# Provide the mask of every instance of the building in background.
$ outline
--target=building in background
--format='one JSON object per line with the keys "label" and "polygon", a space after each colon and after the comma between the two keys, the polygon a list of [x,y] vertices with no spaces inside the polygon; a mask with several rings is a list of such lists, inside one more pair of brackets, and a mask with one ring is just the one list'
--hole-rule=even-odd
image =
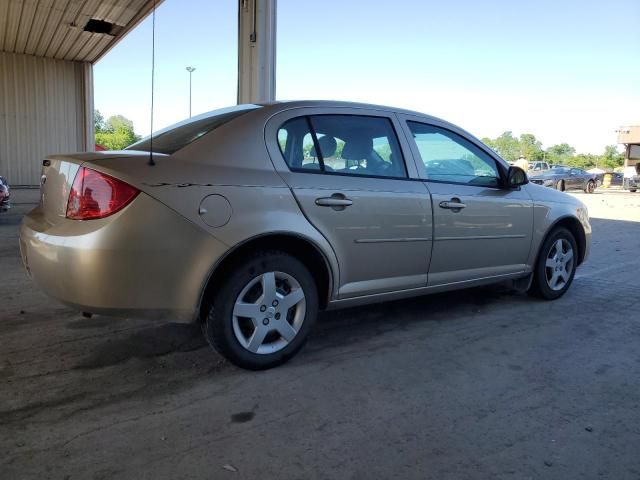
{"label": "building in background", "polygon": [[625,148],[624,157],[624,171],[623,188],[630,190],[632,192],[636,192],[640,187],[640,126],[628,126],[626,127],[620,127],[617,132],[618,134],[618,143],[623,144]]}

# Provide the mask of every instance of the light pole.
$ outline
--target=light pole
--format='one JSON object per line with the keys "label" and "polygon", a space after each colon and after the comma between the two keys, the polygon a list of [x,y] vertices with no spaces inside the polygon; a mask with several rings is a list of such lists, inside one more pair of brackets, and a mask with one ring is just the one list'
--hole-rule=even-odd
{"label": "light pole", "polygon": [[191,103],[192,95],[192,73],[197,69],[194,67],[189,66],[185,68],[189,73],[189,118],[191,118],[192,114],[191,115],[192,110],[191,106],[192,102]]}

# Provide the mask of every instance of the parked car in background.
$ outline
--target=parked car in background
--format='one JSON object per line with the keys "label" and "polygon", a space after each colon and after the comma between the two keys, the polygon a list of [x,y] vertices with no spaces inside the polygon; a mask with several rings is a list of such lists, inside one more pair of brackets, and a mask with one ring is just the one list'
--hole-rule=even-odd
{"label": "parked car in background", "polygon": [[528,174],[529,176],[534,175],[538,175],[547,171],[551,168],[547,162],[539,161],[535,161],[537,162],[533,162],[529,163]]}
{"label": "parked car in background", "polygon": [[20,243],[23,263],[35,282],[52,296],[80,311],[200,322],[208,342],[232,362],[244,368],[263,369],[283,363],[301,349],[314,323],[318,310],[345,307],[508,281],[548,301],[561,297],[571,285],[577,268],[589,254],[591,231],[587,209],[578,199],[529,183],[524,171],[507,163],[475,137],[446,121],[412,111],[345,102],[300,101],[238,106],[203,114],[166,129],[121,151],[52,155],[43,161],[41,203],[22,220]]}
{"label": "parked car in background", "polygon": [[5,212],[11,208],[10,197],[10,188],[8,183],[4,177],[0,176],[0,212]]}
{"label": "parked car in background", "polygon": [[551,169],[546,172],[539,175],[529,176],[530,182],[547,187],[553,188],[560,191],[573,190],[582,190],[588,193],[593,193],[599,184],[597,174],[590,174],[583,170],[578,168],[564,167],[559,166]]}

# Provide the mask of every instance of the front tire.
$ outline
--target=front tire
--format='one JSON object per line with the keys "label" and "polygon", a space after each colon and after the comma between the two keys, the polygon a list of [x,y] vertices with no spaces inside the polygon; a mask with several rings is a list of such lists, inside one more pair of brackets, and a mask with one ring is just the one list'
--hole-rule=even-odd
{"label": "front tire", "polygon": [[547,300],[554,300],[564,295],[572,283],[578,263],[578,253],[577,244],[573,235],[570,231],[562,227],[558,227],[547,236],[540,250],[534,270],[534,277],[530,290],[531,294]]}
{"label": "front tire", "polygon": [[590,180],[587,184],[584,190],[586,192],[584,193],[593,194],[596,188],[595,182]]}
{"label": "front tire", "polygon": [[564,192],[565,190],[565,184],[564,180],[562,180],[558,182],[556,186],[556,190],[558,190]]}
{"label": "front tire", "polygon": [[231,362],[242,368],[253,370],[263,370],[283,364],[295,355],[304,345],[316,319],[318,307],[318,295],[314,279],[305,265],[294,257],[282,252],[259,252],[235,266],[211,301],[211,306],[204,327],[204,333],[210,345]]}

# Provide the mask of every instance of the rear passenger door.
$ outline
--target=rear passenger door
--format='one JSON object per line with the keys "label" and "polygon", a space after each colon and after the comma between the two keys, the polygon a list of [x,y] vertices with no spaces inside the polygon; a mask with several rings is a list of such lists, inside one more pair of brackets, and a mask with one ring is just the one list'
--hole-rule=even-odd
{"label": "rear passenger door", "polygon": [[423,183],[418,180],[415,164],[404,161],[408,146],[405,138],[397,136],[399,126],[396,117],[377,110],[308,108],[284,112],[271,119],[266,128],[267,144],[275,166],[291,190],[309,222],[329,240],[339,261],[339,299],[426,286],[431,249],[432,217],[430,197]]}
{"label": "rear passenger door", "polygon": [[453,131],[450,126],[428,123],[422,118],[403,115],[408,136],[422,176],[432,195],[434,222],[433,250],[429,273],[429,287],[515,274],[526,271],[533,227],[533,207],[531,198],[524,189],[502,188],[503,176],[506,172],[494,158],[479,145],[461,133]]}

